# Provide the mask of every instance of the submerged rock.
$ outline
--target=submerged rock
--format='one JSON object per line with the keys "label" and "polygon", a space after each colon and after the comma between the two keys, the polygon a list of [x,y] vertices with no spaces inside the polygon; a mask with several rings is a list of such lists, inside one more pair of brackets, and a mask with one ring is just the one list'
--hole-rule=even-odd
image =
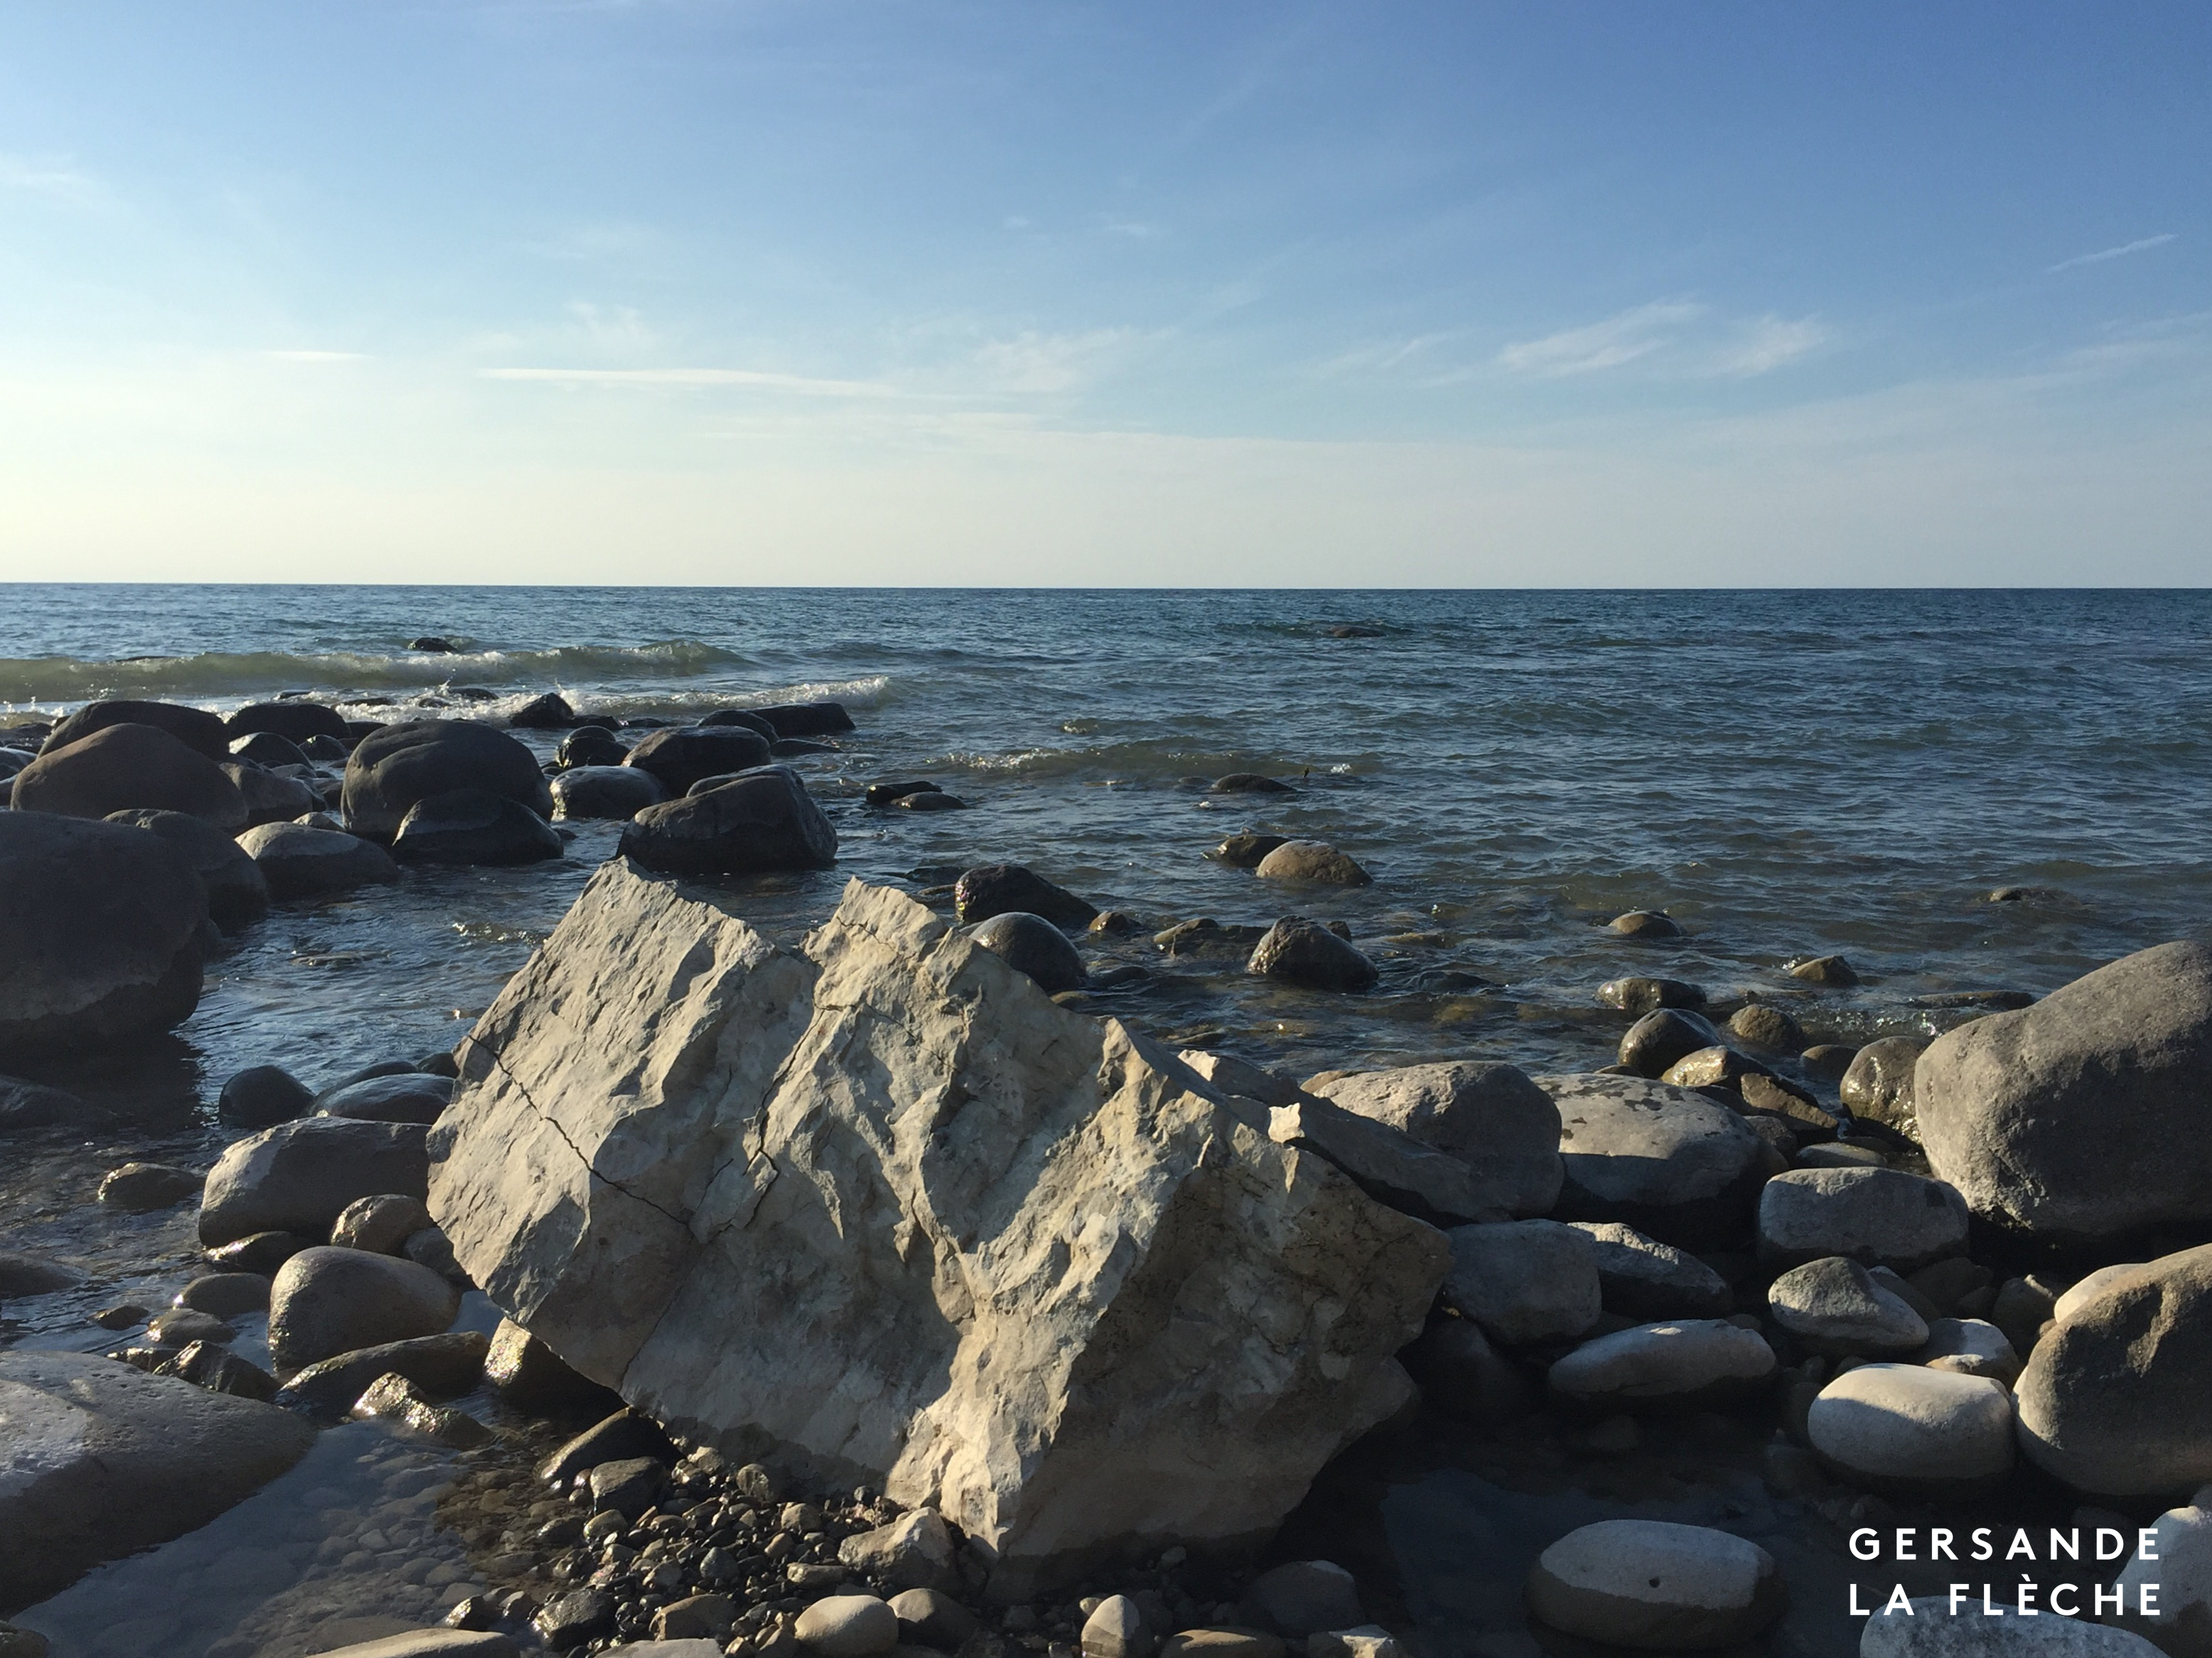
{"label": "submerged rock", "polygon": [[672,797],[680,797],[702,778],[750,771],[769,764],[769,741],[761,734],[741,725],[680,727],[654,730],[641,740],[623,761],[623,765],[653,773]]}
{"label": "submerged rock", "polygon": [[705,792],[641,809],[621,836],[620,852],[651,869],[686,874],[744,874],[831,868],[839,844],[836,832],[793,771],[781,765],[763,767]]}
{"label": "submerged rock", "polygon": [[423,797],[408,808],[392,841],[392,855],[404,862],[491,866],[514,866],[562,857],[566,845],[539,812],[511,798],[481,789],[463,789]]}
{"label": "submerged rock", "polygon": [[972,925],[1004,912],[1019,911],[1040,916],[1058,928],[1075,930],[1087,927],[1098,912],[1095,905],[1020,865],[994,864],[969,868],[958,877],[954,892],[956,911],[963,924]]}
{"label": "submerged rock", "polygon": [[342,803],[347,828],[356,834],[386,842],[397,834],[410,808],[426,798],[458,790],[483,789],[519,802],[542,817],[550,816],[551,795],[534,755],[520,741],[495,727],[472,721],[432,720],[385,726],[363,738],[348,758]]}
{"label": "submerged rock", "polygon": [[668,792],[659,778],[650,772],[613,763],[581,765],[561,772],[549,781],[556,818],[565,820],[623,820],[667,799]]}
{"label": "submerged rock", "polygon": [[1268,852],[1255,868],[1259,878],[1316,885],[1365,886],[1373,884],[1372,875],[1348,855],[1319,840],[1287,840]]}
{"label": "submerged rock", "polygon": [[1668,978],[1631,976],[1608,981],[1601,985],[1597,997],[1601,1003],[1640,1016],[1663,1009],[1701,1009],[1708,1001],[1705,990],[1694,984]]}
{"label": "submerged rock", "polygon": [[1042,917],[1018,911],[1002,911],[969,930],[969,938],[1032,979],[1048,995],[1081,988],[1088,977],[1082,959],[1065,935]]}
{"label": "submerged rock", "polygon": [[1227,837],[1205,856],[1231,868],[1256,869],[1272,852],[1288,843],[1288,837],[1250,832],[1242,832]]}
{"label": "submerged rock", "polygon": [[1447,1261],[1441,1234],[1374,1204],[1328,1163],[1273,1143],[1190,1085],[1185,1067],[1115,1022],[1066,1013],[912,899],[853,882],[836,915],[792,954],[729,915],[613,864],[602,870],[468,1039],[463,1089],[441,1127],[430,1206],[471,1277],[577,1369],[732,1455],[771,1450],[793,1472],[878,1485],[905,1508],[932,1508],[996,1553],[992,1594],[1017,1599],[1115,1540],[1241,1539],[1275,1524],[1333,1452],[1401,1405],[1410,1387],[1390,1356],[1419,1332]]}
{"label": "submerged rock", "polygon": [[1304,917],[1291,916],[1278,921],[1261,938],[1247,961],[1248,973],[1315,990],[1358,994],[1371,990],[1380,978],[1379,970],[1364,953],[1322,924]]}

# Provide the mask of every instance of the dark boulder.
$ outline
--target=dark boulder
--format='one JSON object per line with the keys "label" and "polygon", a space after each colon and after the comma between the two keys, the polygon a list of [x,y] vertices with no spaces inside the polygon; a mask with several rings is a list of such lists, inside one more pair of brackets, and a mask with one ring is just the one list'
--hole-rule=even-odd
{"label": "dark boulder", "polygon": [[281,771],[234,759],[223,764],[221,769],[238,789],[246,808],[245,827],[257,827],[267,824],[290,822],[307,814],[323,810],[327,802],[313,779],[320,775],[309,769],[289,769]]}
{"label": "dark boulder", "polygon": [[1613,918],[1608,924],[1611,930],[1624,936],[1644,942],[1675,940],[1684,936],[1684,929],[1665,912],[1637,911],[1625,913]]}
{"label": "dark boulder", "polygon": [[210,916],[226,932],[249,925],[265,916],[271,896],[264,874],[233,837],[200,818],[185,814],[150,808],[137,808],[109,814],[109,821],[150,831],[173,845],[200,876],[208,892]]}
{"label": "dark boulder", "polygon": [[302,749],[289,739],[276,733],[263,731],[246,735],[233,740],[230,751],[233,758],[247,760],[256,765],[270,768],[287,765],[308,765],[312,763]]}
{"label": "dark boulder", "polygon": [[751,711],[768,720],[779,737],[793,738],[833,735],[854,730],[854,723],[845,707],[834,700],[763,707]]}
{"label": "dark boulder", "polygon": [[1258,942],[1247,963],[1248,973],[1310,989],[1363,994],[1378,981],[1379,972],[1372,961],[1355,947],[1317,922],[1301,917],[1287,917],[1277,922]]}
{"label": "dark boulder", "polygon": [[1221,777],[1210,784],[1208,792],[1217,794],[1286,794],[1297,792],[1292,786],[1265,775],[1252,773],[1233,773]]}
{"label": "dark boulder", "polygon": [[619,850],[649,869],[686,874],[743,874],[830,868],[836,858],[837,834],[795,773],[783,766],[767,766],[703,794],[645,808],[623,832]]}
{"label": "dark boulder", "polygon": [[483,1375],[491,1344],[480,1332],[454,1331],[388,1341],[347,1351],[309,1363],[290,1376],[276,1393],[275,1402],[327,1423],[342,1419],[368,1387],[385,1374],[398,1375],[434,1399],[454,1399],[473,1391]]}
{"label": "dark boulder", "polygon": [[125,826],[36,813],[0,812],[0,1059],[33,1054],[110,1051],[182,1022],[198,1005],[210,930],[205,886],[175,846],[161,836]]}
{"label": "dark boulder", "polygon": [[427,1130],[418,1125],[317,1117],[282,1124],[228,1146],[207,1179],[198,1220],[203,1244],[219,1247],[260,1232],[288,1232],[314,1239],[326,1237],[341,1212],[359,1198],[393,1193],[424,1198],[428,1185]]}
{"label": "dark boulder", "polygon": [[507,723],[511,728],[531,729],[568,729],[577,723],[577,715],[569,704],[558,692],[546,692],[529,700],[508,716]]}
{"label": "dark boulder", "polygon": [[0,1137],[52,1128],[77,1132],[112,1121],[112,1114],[64,1090],[19,1078],[0,1076]]}
{"label": "dark boulder", "polygon": [[939,784],[925,780],[884,781],[869,785],[864,797],[866,805],[871,808],[886,808],[901,803],[917,794],[942,792]]}
{"label": "dark boulder", "polygon": [[363,1121],[427,1125],[434,1123],[451,1100],[456,1084],[453,1079],[411,1072],[354,1082],[319,1097],[314,1103],[320,1116]]}
{"label": "dark boulder", "polygon": [[398,832],[409,809],[423,798],[462,789],[482,789],[515,801],[544,818],[551,814],[551,796],[535,756],[520,741],[492,726],[472,721],[424,721],[386,727],[362,739],[349,759],[343,785],[343,809],[348,829],[386,842]]}
{"label": "dark boulder", "polygon": [[107,727],[125,723],[150,727],[166,733],[205,759],[217,761],[228,756],[228,738],[222,719],[204,710],[165,703],[128,700],[108,700],[92,702],[55,724],[44,740],[41,753],[66,747]]}
{"label": "dark boulder", "polygon": [[1840,955],[1826,955],[1794,963],[1787,969],[1792,976],[1806,982],[1832,988],[1844,988],[1856,985],[1860,981],[1859,976],[1847,960]]}
{"label": "dark boulder", "polygon": [[954,893],[957,914],[962,923],[971,926],[1000,913],[1018,911],[1040,916],[1055,926],[1073,930],[1087,927],[1098,912],[1095,905],[1020,865],[994,864],[971,868],[958,876]]}
{"label": "dark boulder", "polygon": [[556,817],[565,820],[626,820],[648,807],[659,804],[667,798],[667,791],[659,778],[650,772],[614,763],[582,765],[556,774],[550,782]]}
{"label": "dark boulder", "polygon": [[344,743],[351,740],[346,720],[333,709],[301,698],[288,698],[278,701],[251,704],[233,713],[223,722],[224,732],[233,741],[256,733],[270,733],[301,745],[320,735]]}
{"label": "dark boulder", "polygon": [[648,734],[633,748],[623,764],[654,774],[672,796],[683,795],[703,777],[750,771],[767,765],[770,759],[769,740],[745,726],[668,728]]}
{"label": "dark boulder", "polygon": [[754,731],[772,743],[781,735],[773,722],[763,716],[751,710],[733,709],[722,709],[711,711],[695,722],[702,728],[740,727]]}
{"label": "dark boulder", "polygon": [[973,942],[1031,978],[1049,995],[1078,989],[1085,983],[1086,972],[1081,957],[1062,932],[1041,916],[1018,911],[1003,911],[975,925],[969,934]]}
{"label": "dark boulder", "polygon": [[96,819],[133,808],[179,811],[203,819],[218,828],[234,832],[247,823],[247,804],[218,765],[156,727],[123,723],[104,726],[76,742],[58,747],[50,740],[38,759],[15,777],[13,801],[15,810]]}
{"label": "dark boulder", "polygon": [[770,744],[770,755],[775,759],[793,759],[840,752],[835,744],[820,740],[799,738],[778,738]]}
{"label": "dark boulder", "polygon": [[391,844],[393,856],[404,862],[495,866],[513,866],[562,857],[566,845],[545,820],[530,808],[504,795],[477,789],[464,789],[427,796],[409,808]]}
{"label": "dark boulder", "polygon": [[280,821],[257,826],[240,836],[238,844],[256,863],[275,898],[281,899],[311,896],[397,881],[400,873],[392,856],[380,846],[351,833]]}
{"label": "dark boulder", "polygon": [[1597,995],[1601,1003],[1640,1016],[1664,1009],[1703,1009],[1707,1000],[1705,991],[1693,984],[1666,978],[1633,976],[1610,980],[1601,985]]}
{"label": "dark boulder", "polygon": [[620,767],[629,753],[628,747],[604,727],[583,726],[571,731],[561,742],[556,753],[556,762],[563,770]]}
{"label": "dark boulder", "polygon": [[1289,837],[1241,831],[1224,838],[1205,856],[1231,868],[1255,869],[1272,852],[1289,843]]}
{"label": "dark boulder", "polygon": [[459,648],[441,636],[425,635],[409,640],[407,648],[411,650],[432,654],[456,654]]}
{"label": "dark boulder", "polygon": [[256,1130],[305,1116],[314,1099],[308,1088],[281,1067],[263,1064],[236,1073],[224,1082],[218,1099],[218,1115],[225,1121]]}
{"label": "dark boulder", "polygon": [[1838,1082],[1840,1100],[1856,1118],[1877,1123],[1909,1137],[1917,1136],[1914,1080],[1921,1053],[1929,1046],[1925,1039],[1887,1036],[1865,1045],[1852,1056]]}
{"label": "dark boulder", "polygon": [[1686,1057],[1702,1049],[1724,1045],[1719,1032],[1705,1016],[1684,1008],[1662,1008],[1643,1016],[1623,1036],[1618,1051],[1618,1063],[1636,1075],[1656,1078]]}

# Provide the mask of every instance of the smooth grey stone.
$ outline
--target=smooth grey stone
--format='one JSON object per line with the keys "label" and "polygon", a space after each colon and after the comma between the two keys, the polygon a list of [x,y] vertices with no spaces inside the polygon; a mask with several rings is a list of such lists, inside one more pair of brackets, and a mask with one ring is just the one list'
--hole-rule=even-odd
{"label": "smooth grey stone", "polygon": [[353,1249],[319,1247],[303,1251],[285,1263],[274,1279],[269,1322],[269,1349],[280,1365],[291,1369],[366,1347],[441,1333],[449,1326],[459,1308],[459,1293],[443,1278],[415,1263]]}

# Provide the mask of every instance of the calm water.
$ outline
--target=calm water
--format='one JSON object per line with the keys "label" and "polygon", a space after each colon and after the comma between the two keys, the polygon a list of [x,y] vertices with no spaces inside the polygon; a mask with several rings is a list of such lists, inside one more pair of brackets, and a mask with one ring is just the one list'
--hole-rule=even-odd
{"label": "calm water", "polygon": [[[222,710],[288,691],[311,692],[363,718],[497,712],[551,688],[586,711],[662,716],[811,697],[843,700],[860,728],[802,767],[842,838],[839,870],[744,887],[747,911],[787,936],[820,918],[848,875],[930,888],[973,863],[1014,860],[1156,927],[1195,915],[1260,925],[1294,909],[1347,922],[1385,975],[1364,999],[1287,993],[1246,978],[1238,952],[1164,961],[1143,936],[1085,951],[1146,972],[1095,1003],[1173,1040],[1200,1040],[1303,1074],[1328,1067],[1480,1055],[1546,1070],[1607,1062],[1624,1021],[1593,1002],[1602,979],[1645,971],[1787,1000],[1814,1034],[1851,1040],[1957,1021],[1913,999],[1964,989],[2048,990],[2124,951],[2212,930],[2212,595],[2196,593],[1036,593],[9,586],[0,652],[0,725],[102,696],[162,697]],[[232,1070],[276,1062],[319,1084],[369,1061],[451,1046],[614,845],[613,827],[583,824],[566,861],[518,871],[410,871],[400,887],[280,909],[216,963],[202,1008],[157,1061],[57,1076],[160,1131],[131,1151],[211,1159],[213,1094]],[[0,1340],[93,1346],[82,1317],[94,1302],[171,1289],[190,1273],[189,1227],[173,1217],[116,1222],[88,1204],[103,1149],[44,1153],[0,1178],[0,1246],[56,1250],[100,1274],[84,1292],[11,1307]],[[1331,840],[1374,871],[1371,888],[1291,896],[1200,855],[1246,826]],[[933,777],[974,809],[923,816],[866,811],[860,789],[890,775]],[[1679,945],[1635,946],[1600,924],[1632,907],[1668,909],[1692,933]],[[1852,992],[1811,991],[1781,971],[1789,959],[1842,951],[1866,980]],[[1208,797],[1205,781],[1238,770],[1295,782],[1294,795]],[[2028,903],[1987,901],[2010,884],[2049,889]],[[443,635],[458,655],[409,652],[419,634]]]}

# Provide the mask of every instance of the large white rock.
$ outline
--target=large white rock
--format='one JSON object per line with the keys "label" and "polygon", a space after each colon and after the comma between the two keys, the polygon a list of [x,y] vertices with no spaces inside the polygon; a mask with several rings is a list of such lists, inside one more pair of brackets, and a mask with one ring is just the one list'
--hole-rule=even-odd
{"label": "large white rock", "polygon": [[565,1360],[678,1431],[808,1477],[879,1484],[906,1507],[932,1506],[998,1556],[991,1593],[1019,1597],[1116,1541],[1246,1539],[1273,1528],[1334,1451],[1401,1405],[1411,1385],[1390,1356],[1419,1332],[1449,1258],[1442,1233],[1374,1203],[1325,1161],[1268,1142],[1174,1057],[1113,1022],[1073,1014],[913,899],[856,882],[800,954],[779,949],[738,917],[616,862],[604,869],[464,1045],[462,1086],[434,1134],[430,1207],[471,1278]]}
{"label": "large white rock", "polygon": [[2131,1551],[2115,1582],[2125,1591],[2125,1606],[2133,1609],[2142,1605],[2142,1586],[2156,1584],[2155,1614],[2145,1618],[2132,1612],[2112,1621],[2145,1636],[2172,1658],[2212,1658],[2212,1485],[2198,1491],[2190,1505],[2166,1511],[2156,1523],[2155,1559],[2142,1559],[2140,1550]]}
{"label": "large white rock", "polygon": [[1780,1616],[1786,1606],[1786,1591],[1778,1564],[1765,1551],[1747,1540],[1713,1528],[1642,1520],[1611,1520],[1581,1527],[1546,1548],[1528,1576],[1528,1607],[1543,1624],[1585,1639],[1644,1649],[1675,1650],[1722,1647],[1754,1636]]}
{"label": "large white rock", "polygon": [[1860,1640],[1859,1658],[2159,1658],[2158,1649],[2136,1634],[2045,1612],[2023,1618],[1999,1602],[2000,1616],[1984,1617],[1978,1594],[1961,1600],[1960,1616],[1951,1617],[1948,1599],[1936,1597],[1911,1600],[1912,1612],[1878,1612],[1869,1618]]}
{"label": "large white rock", "polygon": [[1939,1496],[1968,1494],[2000,1483],[2013,1467],[2014,1428],[2011,1396],[2002,1384],[1987,1378],[1899,1363],[1869,1363],[1847,1371],[1826,1386],[1809,1408],[1807,1435],[1814,1451],[1843,1478],[1856,1484],[1901,1493]]}
{"label": "large white rock", "polygon": [[1583,1405],[1623,1410],[1662,1406],[1676,1409],[1719,1402],[1749,1393],[1773,1381],[1778,1364],[1772,1349],[1759,1332],[1717,1320],[1666,1322],[1637,1326],[1590,1340],[1553,1364],[1547,1377],[1553,1392]]}

